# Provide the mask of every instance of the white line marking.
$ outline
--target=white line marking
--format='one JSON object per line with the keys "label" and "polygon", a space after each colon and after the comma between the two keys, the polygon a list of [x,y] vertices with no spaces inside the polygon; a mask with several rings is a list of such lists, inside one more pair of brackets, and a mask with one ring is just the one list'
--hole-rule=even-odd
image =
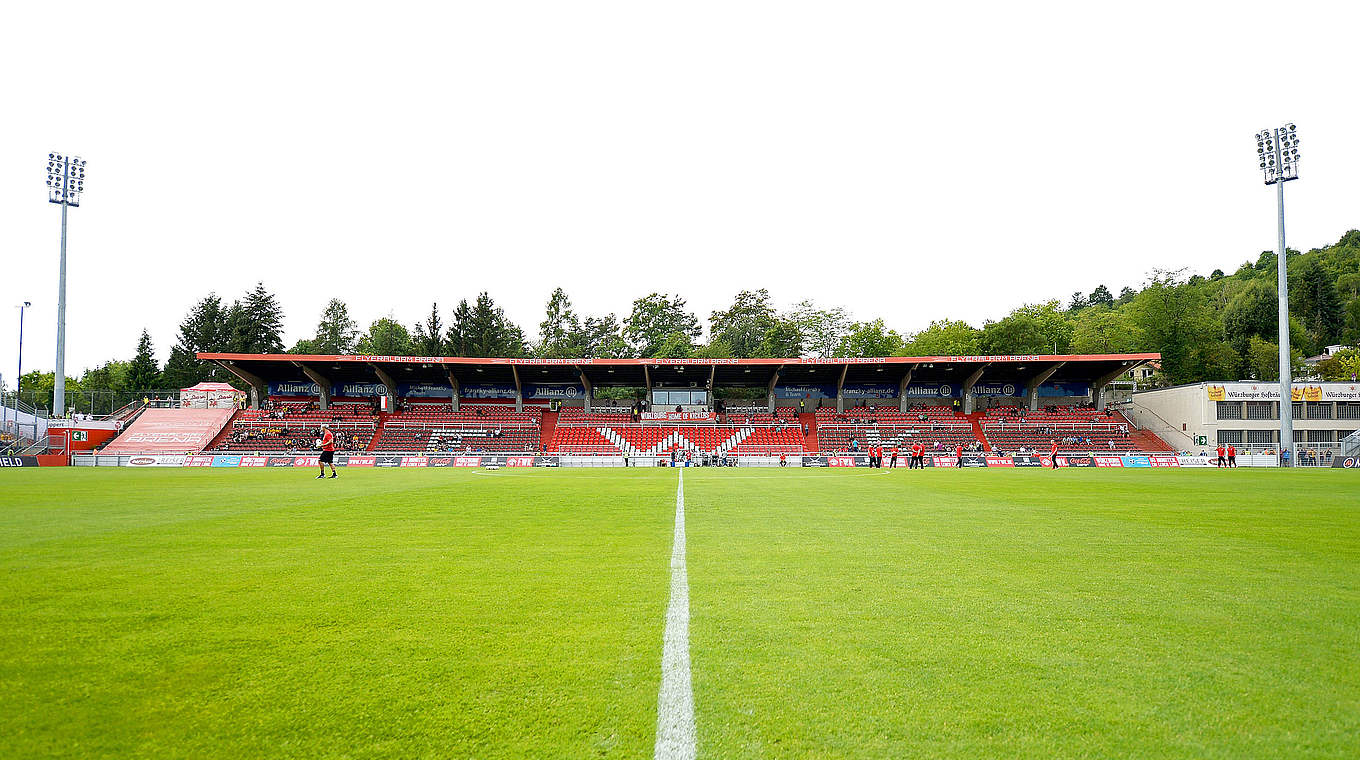
{"label": "white line marking", "polygon": [[662,663],[662,676],[658,699],[658,720],[654,760],[693,760],[696,755],[696,742],[689,648],[689,613],[682,469],[677,488],[674,535],[671,562],[671,584],[664,636]]}

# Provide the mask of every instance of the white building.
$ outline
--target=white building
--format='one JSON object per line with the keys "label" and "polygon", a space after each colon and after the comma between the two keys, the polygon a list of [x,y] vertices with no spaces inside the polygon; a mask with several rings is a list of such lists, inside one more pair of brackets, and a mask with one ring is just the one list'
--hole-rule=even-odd
{"label": "white building", "polygon": [[[1197,450],[1223,443],[1254,451],[1278,447],[1279,419],[1279,383],[1248,381],[1243,382],[1210,382],[1136,392],[1126,412],[1136,424],[1153,432],[1179,450]],[[1298,448],[1334,449],[1341,439],[1360,428],[1360,383],[1330,382],[1306,382],[1292,385],[1294,438]]]}

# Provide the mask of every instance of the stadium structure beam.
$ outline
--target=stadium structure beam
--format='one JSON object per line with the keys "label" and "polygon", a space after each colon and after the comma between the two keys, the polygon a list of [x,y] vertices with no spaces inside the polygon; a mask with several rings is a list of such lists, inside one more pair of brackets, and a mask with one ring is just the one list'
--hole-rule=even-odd
{"label": "stadium structure beam", "polygon": [[964,404],[964,414],[970,414],[974,412],[975,403],[972,394],[972,390],[982,376],[985,370],[990,364],[990,362],[985,362],[979,366],[977,370],[970,375],[961,388],[961,392]]}
{"label": "stadium structure beam", "polygon": [[775,409],[775,387],[778,381],[779,376],[784,366],[782,363],[775,368],[767,385],[767,405],[769,413],[773,414]]}
{"label": "stadium structure beam", "polygon": [[459,403],[460,385],[451,367],[445,365],[445,371],[452,390],[451,397],[451,410],[455,412],[459,411]]}
{"label": "stadium structure beam", "polygon": [[261,378],[229,361],[217,361],[218,365],[250,386],[251,409],[259,409],[262,398],[267,396],[267,383]]}
{"label": "stadium structure beam", "polygon": [[836,399],[837,403],[837,412],[840,413],[844,412],[844,402],[843,389],[849,366],[847,362],[842,368],[837,384],[837,395]]}
{"label": "stadium structure beam", "polygon": [[1136,368],[1145,362],[1136,360],[1135,362],[1121,362],[1120,368],[1096,379],[1092,383],[1092,395],[1094,408],[1101,410],[1106,408],[1105,388],[1113,381],[1123,374]]}
{"label": "stadium structure beam", "polygon": [[521,380],[516,365],[511,365],[512,374],[515,384],[516,389],[515,406],[516,411],[522,411],[523,407],[523,397]]}
{"label": "stadium structure beam", "polygon": [[331,384],[329,380],[312,368],[301,362],[292,362],[295,366],[302,370],[305,376],[317,384],[319,395],[319,406],[320,410],[324,411],[328,410],[330,398]]}
{"label": "stadium structure beam", "polygon": [[648,365],[644,364],[643,369],[645,388],[645,400],[644,407],[650,409],[652,401],[652,388],[653,388]]}
{"label": "stadium structure beam", "polygon": [[1027,382],[1025,391],[1026,405],[1029,410],[1034,411],[1038,409],[1038,388],[1052,376],[1055,372],[1066,364],[1066,362],[1058,362],[1049,368],[1037,374]]}
{"label": "stadium structure beam", "polygon": [[915,369],[920,364],[914,364],[908,367],[903,377],[899,383],[898,393],[899,403],[899,411],[905,412],[908,406],[907,401],[907,391]]}
{"label": "stadium structure beam", "polygon": [[711,411],[714,407],[714,393],[716,377],[716,364],[710,366],[710,374],[706,386],[709,408]]}
{"label": "stadium structure beam", "polygon": [[384,370],[376,363],[370,362],[368,363],[381,383],[387,388],[387,409],[390,413],[396,411],[396,383],[389,373]]}
{"label": "stadium structure beam", "polygon": [[577,371],[581,382],[585,392],[584,403],[584,411],[589,413],[592,407],[591,402],[593,391],[593,386],[583,370],[579,365],[573,365]]}

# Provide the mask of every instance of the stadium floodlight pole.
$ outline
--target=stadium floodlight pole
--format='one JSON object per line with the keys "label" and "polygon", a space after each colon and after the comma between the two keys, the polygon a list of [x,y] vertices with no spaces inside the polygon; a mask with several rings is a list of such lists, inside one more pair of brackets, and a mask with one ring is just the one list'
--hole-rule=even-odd
{"label": "stadium floodlight pole", "polygon": [[[1292,405],[1292,380],[1290,348],[1288,294],[1284,205],[1284,183],[1298,178],[1299,144],[1295,125],[1291,123],[1278,128],[1263,130],[1256,135],[1258,146],[1258,164],[1263,173],[1266,185],[1276,184],[1278,219],[1278,246],[1277,253],[1280,398],[1280,465],[1293,466],[1297,458],[1294,451]],[[1283,453],[1286,448],[1292,453],[1286,465]]]}
{"label": "stadium floodlight pole", "polygon": [[55,152],[48,155],[47,172],[47,183],[49,194],[49,202],[61,205],[61,244],[60,251],[57,336],[53,412],[57,418],[65,416],[65,380],[64,369],[66,282],[67,217],[68,207],[78,207],[83,189],[86,161],[78,156],[69,156]]}
{"label": "stadium floodlight pole", "polygon": [[16,392],[15,396],[16,402],[15,409],[18,409],[18,402],[21,398],[20,395],[22,380],[22,356],[24,328],[24,310],[32,305],[31,302],[25,301],[19,306],[20,317],[19,322],[19,331],[18,354],[16,382]]}

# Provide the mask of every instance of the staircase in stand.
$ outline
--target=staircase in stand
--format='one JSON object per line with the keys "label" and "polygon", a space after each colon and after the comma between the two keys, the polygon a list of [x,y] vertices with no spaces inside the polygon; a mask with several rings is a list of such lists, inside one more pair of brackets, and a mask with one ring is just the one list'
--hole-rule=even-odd
{"label": "staircase in stand", "polygon": [[806,432],[805,437],[805,451],[810,452],[820,452],[820,447],[818,439],[818,434],[816,416],[814,413],[805,413],[798,415],[800,423],[803,425]]}
{"label": "staircase in stand", "polygon": [[1175,449],[1154,433],[1148,430],[1131,430],[1130,435],[1130,440],[1136,451],[1153,453],[1168,452],[1174,452]]}
{"label": "staircase in stand", "polygon": [[981,422],[982,418],[985,416],[985,412],[976,412],[970,415],[965,415],[972,425],[975,437],[982,445],[984,451],[988,452],[992,451],[991,446],[986,437]]}
{"label": "staircase in stand", "polygon": [[[206,451],[213,451],[225,443],[232,432],[234,424],[240,415],[240,409],[233,412],[231,417],[220,431],[204,449]],[[133,419],[139,416],[147,408],[143,406],[132,418]],[[124,424],[124,429],[130,427],[132,419]]]}
{"label": "staircase in stand", "polygon": [[540,450],[546,452],[550,450],[553,442],[553,438],[559,414],[559,412],[549,410],[545,410],[541,413],[540,444]]}
{"label": "staircase in stand", "polygon": [[376,451],[384,432],[385,423],[390,415],[387,413],[378,412],[378,416],[377,425],[365,451],[369,452]]}

